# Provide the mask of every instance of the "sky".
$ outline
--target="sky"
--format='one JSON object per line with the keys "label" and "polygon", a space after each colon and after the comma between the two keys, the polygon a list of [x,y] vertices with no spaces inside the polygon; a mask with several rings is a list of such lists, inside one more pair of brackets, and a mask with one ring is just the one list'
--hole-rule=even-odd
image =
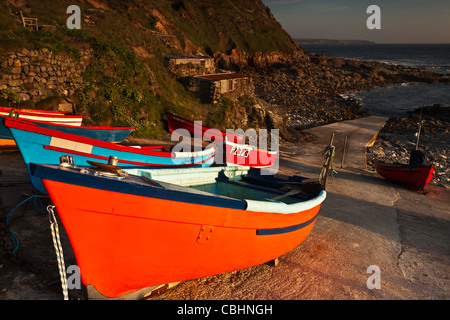
{"label": "sky", "polygon": [[[379,43],[450,43],[450,0],[334,0],[262,0],[265,5],[269,7],[273,15],[288,33],[294,38],[337,39],[350,40],[367,40]],[[380,9],[380,29],[368,29],[366,22],[373,15],[367,12],[367,8],[371,5],[377,5]]]}

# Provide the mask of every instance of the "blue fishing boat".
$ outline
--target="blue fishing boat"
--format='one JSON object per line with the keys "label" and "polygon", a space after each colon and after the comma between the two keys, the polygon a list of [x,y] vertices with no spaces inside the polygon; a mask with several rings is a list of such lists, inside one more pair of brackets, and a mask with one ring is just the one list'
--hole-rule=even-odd
{"label": "blue fishing boat", "polygon": [[[88,160],[107,164],[111,156],[118,159],[118,166],[125,168],[171,168],[191,166],[208,167],[214,162],[215,148],[210,148],[192,152],[188,151],[174,152],[170,150],[170,146],[150,146],[138,148],[116,144],[60,131],[41,127],[32,122],[9,118],[4,118],[4,126],[9,129],[22,155],[28,170],[31,162],[43,164],[56,165],[60,163],[60,157],[67,155],[80,167],[89,166]],[[48,194],[40,178],[30,176],[33,185],[40,193]]]}

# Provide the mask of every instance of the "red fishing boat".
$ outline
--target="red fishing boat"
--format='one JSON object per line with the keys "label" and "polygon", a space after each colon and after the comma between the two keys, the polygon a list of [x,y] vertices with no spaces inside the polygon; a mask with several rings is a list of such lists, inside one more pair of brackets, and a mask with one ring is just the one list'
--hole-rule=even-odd
{"label": "red fishing boat", "polygon": [[419,143],[420,133],[423,121],[422,120],[422,108],[420,108],[419,125],[415,149],[410,154],[409,164],[398,164],[396,163],[390,164],[382,162],[378,162],[375,164],[377,173],[389,180],[399,182],[416,187],[422,190],[433,178],[435,173],[435,170],[431,164],[429,164],[426,154],[423,150],[419,149]]}
{"label": "red fishing boat", "polygon": [[81,126],[83,118],[83,116],[79,115],[70,115],[63,112],[55,111],[36,110],[28,109],[18,109],[14,108],[0,107],[0,116],[6,117],[11,116],[17,114],[19,119],[24,120],[39,121],[69,126]]}
{"label": "red fishing boat", "polygon": [[406,164],[389,164],[380,162],[376,162],[376,170],[378,174],[379,174],[388,180],[396,181],[417,187],[422,189],[434,178],[435,170],[432,165],[424,166],[418,166]]}
{"label": "red fishing boat", "polygon": [[198,137],[199,138],[206,139],[209,141],[224,142],[226,137],[231,141],[238,143],[242,142],[244,136],[229,133],[225,133],[219,130],[210,128],[202,125],[193,121],[188,120],[171,113],[166,112],[166,114],[170,131],[177,133],[181,135],[184,135],[180,129],[186,130],[192,138]]}
{"label": "red fishing boat", "polygon": [[262,175],[262,170],[240,166],[199,168],[143,170],[136,169],[139,175],[121,173],[121,169],[115,174],[110,170],[104,174],[94,169],[63,165],[55,166],[32,163],[31,174],[42,179],[70,240],[84,284],[92,287],[105,297],[122,297],[143,288],[213,275],[258,265],[277,258],[298,246],[309,234],[316,220],[321,204],[326,199],[326,193],[320,184],[303,184],[304,178],[295,176]]}
{"label": "red fishing boat", "polygon": [[265,168],[273,166],[277,162],[278,152],[275,150],[269,150],[258,148],[252,145],[242,143],[244,136],[225,133],[219,130],[210,128],[203,126],[198,123],[187,120],[171,113],[167,113],[167,117],[170,131],[182,135],[186,135],[193,138],[196,137],[204,139],[208,141],[214,141],[217,146],[218,153],[215,159],[216,163],[223,165],[237,165],[248,166],[258,168]]}
{"label": "red fishing boat", "polygon": [[60,111],[45,110],[31,109],[16,108],[4,107],[0,107],[0,114],[4,115],[8,115],[11,111],[12,110],[15,112],[23,112],[39,114],[47,114],[47,115],[51,114],[62,115],[66,114],[66,112]]}
{"label": "red fishing boat", "polygon": [[258,168],[265,168],[273,166],[277,159],[278,153],[277,151],[262,149],[257,148],[257,147],[245,144],[240,144],[234,143],[225,138],[225,152],[224,159],[227,165],[237,165],[248,166]]}

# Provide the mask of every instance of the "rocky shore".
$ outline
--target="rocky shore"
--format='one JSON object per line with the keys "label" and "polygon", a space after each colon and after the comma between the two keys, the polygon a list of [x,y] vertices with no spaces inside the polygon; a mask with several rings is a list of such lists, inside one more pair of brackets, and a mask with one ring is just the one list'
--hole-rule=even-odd
{"label": "rocky shore", "polygon": [[[284,123],[289,130],[299,132],[304,129],[338,121],[354,119],[367,116],[361,109],[359,101],[344,94],[402,83],[432,83],[449,82],[449,76],[399,65],[393,65],[372,61],[361,61],[330,57],[323,55],[311,55],[305,51],[301,59],[285,60],[268,64],[264,67],[252,68],[248,66],[244,70],[253,77],[256,95],[268,103],[280,116],[284,117]],[[434,165],[436,172],[431,184],[450,188],[450,162],[448,151],[450,143],[450,112],[448,107],[437,104],[423,109],[419,148],[426,151],[429,161]],[[411,152],[415,147],[417,137],[420,107],[405,117],[391,117],[380,133],[375,144],[368,151],[367,160],[369,169],[375,170],[374,163],[378,160],[389,162],[407,163]]]}
{"label": "rocky shore", "polygon": [[[393,65],[372,61],[361,61],[330,57],[323,55],[311,55],[305,52],[301,59],[287,60],[269,64],[264,68],[247,68],[247,72],[253,76],[256,95],[270,104],[284,119],[285,126],[298,132],[304,129],[338,121],[356,119],[367,115],[360,107],[360,102],[345,95],[347,93],[404,83],[430,83],[449,82],[449,76],[399,65]],[[450,123],[449,108],[438,104],[423,108],[422,124],[419,147],[426,152],[429,160],[435,167],[436,173],[431,184],[450,188],[450,161],[448,151],[450,143]],[[411,150],[415,147],[420,107],[406,117],[391,117],[380,133],[375,144],[368,151],[368,168],[375,170],[374,162],[378,160],[389,162],[408,163]]]}
{"label": "rocky shore", "polygon": [[[422,108],[422,125],[419,138],[419,143],[418,148],[425,151],[429,162],[433,165],[436,171],[435,176],[429,184],[450,188],[450,154],[449,150],[450,140],[450,106],[444,106],[440,104],[436,104]],[[419,124],[420,107],[409,113],[407,117],[391,117],[380,132],[374,145],[369,149],[367,154],[368,168],[375,170],[375,161],[383,161],[389,163],[408,163],[411,151],[415,149]]]}
{"label": "rocky shore", "polygon": [[279,111],[286,119],[286,124],[298,130],[310,127],[338,121],[360,118],[367,115],[361,109],[358,101],[351,99],[346,99],[340,95],[348,92],[366,90],[396,84],[410,82],[431,83],[448,82],[449,78],[440,74],[398,65],[390,65],[373,61],[360,61],[341,58],[334,58],[323,55],[311,55],[305,51],[301,59],[295,59],[269,64],[265,68],[260,67],[256,68],[248,67],[244,70],[254,78],[255,94],[269,103]]}

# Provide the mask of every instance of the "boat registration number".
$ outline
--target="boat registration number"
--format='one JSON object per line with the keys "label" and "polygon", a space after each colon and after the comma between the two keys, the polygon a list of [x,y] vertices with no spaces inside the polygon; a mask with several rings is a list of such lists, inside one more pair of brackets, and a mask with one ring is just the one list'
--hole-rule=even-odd
{"label": "boat registration number", "polygon": [[248,158],[250,153],[252,149],[251,147],[239,146],[232,146],[229,153],[235,156],[241,157]]}

